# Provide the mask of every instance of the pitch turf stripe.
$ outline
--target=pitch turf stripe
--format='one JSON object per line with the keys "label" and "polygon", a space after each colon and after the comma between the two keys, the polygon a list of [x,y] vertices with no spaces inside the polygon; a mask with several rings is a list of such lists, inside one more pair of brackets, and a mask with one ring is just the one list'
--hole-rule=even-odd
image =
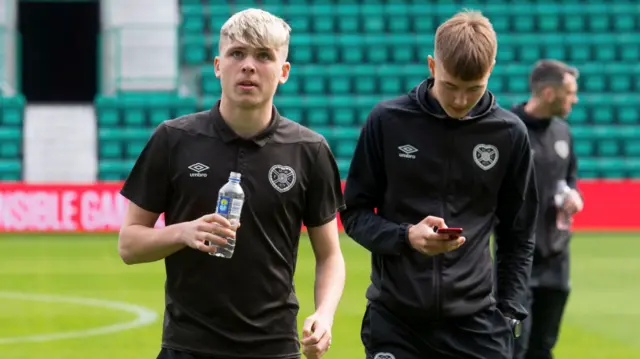
{"label": "pitch turf stripe", "polygon": [[0,299],[13,299],[39,302],[72,304],[97,308],[106,308],[134,314],[136,318],[130,321],[104,326],[74,331],[70,331],[12,337],[4,337],[0,338],[0,345],[6,344],[53,341],[111,334],[144,326],[154,323],[158,317],[157,313],[147,308],[140,306],[123,302],[98,299],[44,294],[35,294],[20,292],[0,292]]}

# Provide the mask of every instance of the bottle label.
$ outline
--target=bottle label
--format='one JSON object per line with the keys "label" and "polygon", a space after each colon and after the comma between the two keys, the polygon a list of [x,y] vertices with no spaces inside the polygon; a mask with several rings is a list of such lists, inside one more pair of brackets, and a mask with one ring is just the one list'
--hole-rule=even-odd
{"label": "bottle label", "polygon": [[229,216],[229,212],[231,201],[232,201],[230,197],[224,196],[220,196],[217,206],[216,213],[217,213],[225,217]]}
{"label": "bottle label", "polygon": [[239,199],[232,199],[230,208],[229,212],[229,216],[235,218],[239,218],[241,215],[242,208],[243,204],[243,200]]}

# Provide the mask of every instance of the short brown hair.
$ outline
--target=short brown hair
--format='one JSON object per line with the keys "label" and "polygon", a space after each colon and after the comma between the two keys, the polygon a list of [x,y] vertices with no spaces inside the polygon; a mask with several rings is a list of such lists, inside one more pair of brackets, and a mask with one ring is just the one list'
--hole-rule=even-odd
{"label": "short brown hair", "polygon": [[438,27],[435,36],[435,58],[440,61],[448,73],[464,81],[470,81],[477,80],[485,76],[495,60],[497,52],[497,40],[495,32],[490,20],[477,11],[465,10],[456,14]]}
{"label": "short brown hair", "polygon": [[537,61],[532,70],[529,79],[529,83],[532,93],[537,94],[544,88],[548,86],[560,86],[564,83],[565,75],[568,74],[572,75],[577,79],[579,76],[579,71],[574,67],[570,66],[563,62],[551,59],[543,59],[538,61]]}

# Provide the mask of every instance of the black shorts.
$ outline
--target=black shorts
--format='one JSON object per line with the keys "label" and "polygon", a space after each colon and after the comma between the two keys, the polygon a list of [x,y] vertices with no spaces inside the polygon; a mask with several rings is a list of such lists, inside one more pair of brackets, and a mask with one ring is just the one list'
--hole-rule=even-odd
{"label": "black shorts", "polygon": [[455,318],[437,323],[421,323],[411,322],[405,318],[400,318],[389,310],[377,303],[369,303],[367,307],[362,324],[361,337],[364,346],[367,359],[511,359],[513,355],[514,338],[512,329],[506,317],[494,306],[468,317]]}

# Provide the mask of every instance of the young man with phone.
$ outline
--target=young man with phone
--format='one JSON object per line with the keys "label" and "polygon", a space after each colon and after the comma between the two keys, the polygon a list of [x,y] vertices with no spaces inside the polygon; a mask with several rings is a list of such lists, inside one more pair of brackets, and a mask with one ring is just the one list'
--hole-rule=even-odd
{"label": "young man with phone", "polygon": [[[530,85],[532,94],[529,100],[515,106],[511,109],[527,126],[534,151],[534,160],[540,193],[540,204],[535,238],[536,242],[527,305],[530,315],[524,322],[522,336],[517,340],[515,359],[553,359],[552,351],[558,340],[563,313],[570,292],[569,279],[569,243],[571,235],[570,226],[571,217],[583,209],[583,200],[577,188],[577,160],[573,147],[573,140],[566,119],[577,102],[577,80],[579,73],[577,69],[555,60],[541,60],[534,65],[530,77]],[[556,199],[560,199],[560,203],[554,203]]]}
{"label": "young man with phone", "polygon": [[[512,359],[513,342],[527,313],[523,306],[534,246],[532,234],[537,210],[537,196],[530,144],[524,124],[512,113],[499,107],[493,94],[486,89],[495,62],[497,47],[496,35],[488,19],[476,12],[461,12],[442,24],[436,32],[434,57],[429,56],[428,63],[432,76],[405,95],[379,103],[371,112],[361,132],[346,182],[345,194],[346,208],[341,215],[346,234],[372,253],[372,282],[366,293],[368,301],[363,320],[361,336],[367,359],[418,359],[427,358]],[[497,283],[495,283],[489,236],[497,224]]]}

